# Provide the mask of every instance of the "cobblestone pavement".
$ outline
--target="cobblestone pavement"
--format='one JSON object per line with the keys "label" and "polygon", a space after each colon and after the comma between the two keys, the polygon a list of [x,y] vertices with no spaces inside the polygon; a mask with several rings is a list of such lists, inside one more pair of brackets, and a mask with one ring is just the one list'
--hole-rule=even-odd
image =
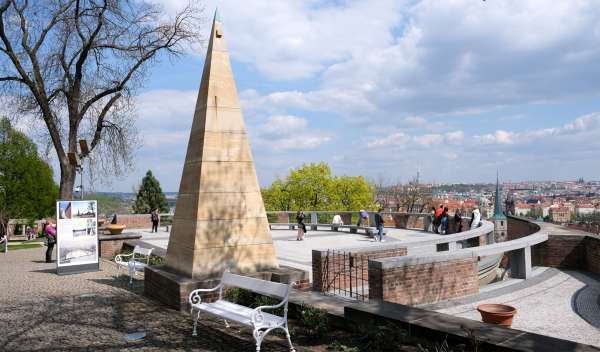
{"label": "cobblestone pavement", "polygon": [[506,304],[516,307],[518,312],[513,321],[513,328],[592,345],[600,346],[600,282],[597,275],[575,271],[557,269],[557,274],[539,283],[505,293],[489,296],[495,291],[490,291],[485,294],[487,298],[461,305],[435,310],[445,313],[480,321],[480,315],[476,308],[479,304],[490,303],[497,303]]}
{"label": "cobblestone pavement", "polygon": [[[199,336],[191,337],[191,319],[188,315],[168,309],[142,296],[143,282],[137,280],[130,289],[126,276],[117,279],[115,266],[111,262],[101,261],[100,271],[66,276],[55,275],[55,263],[48,264],[43,261],[45,249],[26,249],[0,254],[0,351],[210,351],[255,351],[255,346],[249,330],[234,327],[227,329],[217,320],[204,320],[199,326]],[[263,351],[288,351],[285,340],[273,335],[263,345]],[[124,334],[144,330],[147,336],[139,341],[127,342]],[[309,349],[296,346],[299,351],[309,351]]]}

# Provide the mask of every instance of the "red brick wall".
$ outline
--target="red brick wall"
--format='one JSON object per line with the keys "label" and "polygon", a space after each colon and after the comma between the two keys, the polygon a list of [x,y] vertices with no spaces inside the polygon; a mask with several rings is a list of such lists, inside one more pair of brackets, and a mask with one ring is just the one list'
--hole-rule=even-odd
{"label": "red brick wall", "polygon": [[125,224],[127,229],[146,228],[151,229],[152,225],[150,214],[118,214],[117,219],[119,224]]}
{"label": "red brick wall", "polygon": [[510,216],[507,221],[507,229],[508,241],[524,237],[532,234],[540,230],[539,226],[532,222],[525,219],[522,219]]}
{"label": "red brick wall", "polygon": [[[358,277],[368,280],[368,260],[389,257],[404,256],[408,253],[406,247],[397,247],[399,248],[384,249],[368,251],[355,252],[344,256],[336,252],[336,255],[331,254],[328,260],[326,251],[313,250],[312,257],[313,289],[323,291],[325,287],[324,278],[332,279],[337,271],[344,270],[349,270],[350,266],[350,256],[353,256],[353,267],[359,267],[353,271],[353,275],[358,275]],[[336,287],[347,288],[350,283],[350,277],[345,275],[342,279],[336,281]]]}
{"label": "red brick wall", "polygon": [[479,282],[477,278],[477,262],[475,257],[466,259],[456,259],[447,261],[396,267],[387,269],[382,269],[372,265],[369,269],[369,298],[410,305],[433,303],[448,299],[462,297],[477,293],[479,289]]}
{"label": "red brick wall", "polygon": [[585,240],[586,236],[576,235],[549,235],[548,241],[538,244],[532,248],[532,261],[533,265],[575,269],[584,269],[586,261],[586,251]]}
{"label": "red brick wall", "polygon": [[110,259],[111,259],[117,254],[120,252],[123,246],[123,240],[104,240],[99,242],[100,246],[100,254],[101,258]]}
{"label": "red brick wall", "polygon": [[369,298],[408,305],[413,305],[433,303],[443,300],[457,298],[477,293],[479,289],[476,258],[456,259],[447,261],[396,267],[387,269],[382,269],[374,265],[369,266]]}
{"label": "red brick wall", "polygon": [[587,236],[584,243],[586,255],[586,270],[600,275],[600,236]]}

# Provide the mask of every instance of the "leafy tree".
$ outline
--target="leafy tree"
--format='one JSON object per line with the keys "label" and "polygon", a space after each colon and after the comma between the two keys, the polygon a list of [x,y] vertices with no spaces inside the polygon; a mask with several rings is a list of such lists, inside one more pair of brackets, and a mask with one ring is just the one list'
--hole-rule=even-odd
{"label": "leafy tree", "polygon": [[87,160],[107,174],[120,172],[131,163],[131,155],[137,139],[133,110],[136,92],[145,82],[151,64],[162,58],[173,58],[183,53],[188,44],[197,42],[200,38],[198,25],[201,7],[190,4],[168,19],[159,5],[152,1],[124,0],[2,0],[0,6],[0,88],[7,90],[5,97],[12,100],[9,106],[34,117],[40,128],[45,128],[49,144],[54,147],[60,168],[60,198],[71,200],[76,168],[69,162],[68,153],[77,153],[77,140],[88,139],[91,153]]}
{"label": "leafy tree", "polygon": [[0,231],[5,232],[8,219],[17,218],[37,219],[53,215],[55,211],[55,202],[58,195],[58,186],[54,183],[52,170],[49,165],[38,156],[37,147],[26,135],[12,128],[10,121],[3,117],[0,121]]}
{"label": "leafy tree", "polygon": [[304,164],[299,168],[291,171],[285,180],[277,180],[268,188],[262,190],[263,198],[266,209],[270,211],[283,210],[314,210],[318,211],[333,210],[347,210],[372,209],[376,208],[374,187],[361,176],[344,176],[336,177],[332,175],[329,167],[326,163]]}
{"label": "leafy tree", "polygon": [[169,209],[164,193],[162,191],[159,181],[155,178],[149,169],[142,180],[142,184],[140,185],[133,208],[134,212],[140,214],[146,214],[157,208],[158,208],[160,212],[167,212]]}

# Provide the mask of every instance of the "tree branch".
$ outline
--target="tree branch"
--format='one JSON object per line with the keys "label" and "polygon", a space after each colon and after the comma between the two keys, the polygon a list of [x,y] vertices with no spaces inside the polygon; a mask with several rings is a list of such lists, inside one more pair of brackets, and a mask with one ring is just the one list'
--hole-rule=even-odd
{"label": "tree branch", "polygon": [[90,151],[94,149],[100,140],[101,138],[101,133],[104,126],[104,121],[106,116],[108,112],[111,108],[122,95],[120,94],[116,94],[111,97],[109,101],[106,103],[98,117],[97,123],[96,124],[96,128],[93,139],[90,146]]}

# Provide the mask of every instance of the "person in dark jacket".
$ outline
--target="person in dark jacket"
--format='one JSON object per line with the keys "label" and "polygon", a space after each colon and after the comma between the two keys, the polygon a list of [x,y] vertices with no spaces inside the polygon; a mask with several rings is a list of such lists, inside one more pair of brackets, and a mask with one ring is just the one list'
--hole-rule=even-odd
{"label": "person in dark jacket", "polygon": [[[385,242],[383,229],[384,231],[384,224],[385,222],[381,214],[382,209],[379,209],[377,213],[375,213],[374,218],[376,227],[378,231],[378,237],[380,242]],[[378,238],[374,239],[377,240],[377,239]]]}
{"label": "person in dark jacket", "polygon": [[460,209],[458,209],[455,211],[454,218],[456,233],[458,233],[462,232],[463,229],[462,216]]}
{"label": "person in dark jacket", "polygon": [[441,221],[440,230],[440,234],[444,235],[447,234],[448,228],[449,219],[448,218],[448,208],[446,207],[445,206],[441,215]]}
{"label": "person in dark jacket", "polygon": [[152,230],[151,232],[157,232],[159,221],[159,212],[158,207],[151,212]]}
{"label": "person in dark jacket", "polygon": [[304,240],[304,236],[306,232],[306,226],[304,223],[305,215],[302,211],[298,211],[296,217],[297,223],[298,225],[297,240],[300,241]]}

